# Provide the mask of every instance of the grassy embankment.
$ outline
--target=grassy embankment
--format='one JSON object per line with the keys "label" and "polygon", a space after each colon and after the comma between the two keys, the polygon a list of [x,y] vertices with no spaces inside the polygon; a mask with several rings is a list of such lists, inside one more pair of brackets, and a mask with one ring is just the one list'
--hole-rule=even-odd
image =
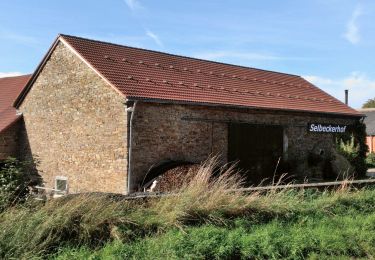
{"label": "grassy embankment", "polygon": [[145,201],[123,201],[111,195],[90,194],[67,197],[43,203],[31,202],[10,208],[0,214],[0,258],[6,258],[111,259],[213,259],[232,259],[245,258],[256,259],[285,258],[293,259],[371,258],[375,255],[375,189],[350,190],[344,187],[334,191],[288,190],[275,192],[244,194],[227,191],[240,186],[240,180],[229,169],[217,179],[210,178],[214,164],[208,163],[203,165],[195,178],[178,191],[177,195]]}

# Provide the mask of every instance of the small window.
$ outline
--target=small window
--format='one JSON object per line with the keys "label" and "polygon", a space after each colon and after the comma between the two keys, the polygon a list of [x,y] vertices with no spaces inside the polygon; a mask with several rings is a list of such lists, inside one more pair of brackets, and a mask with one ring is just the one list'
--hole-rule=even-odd
{"label": "small window", "polygon": [[68,190],[68,182],[66,177],[61,176],[57,176],[55,179],[55,188],[57,193],[62,193],[66,194]]}

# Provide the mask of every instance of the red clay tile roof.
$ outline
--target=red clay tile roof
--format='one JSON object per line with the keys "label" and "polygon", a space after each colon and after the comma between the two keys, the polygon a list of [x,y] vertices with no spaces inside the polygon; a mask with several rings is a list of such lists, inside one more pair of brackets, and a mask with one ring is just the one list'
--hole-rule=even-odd
{"label": "red clay tile roof", "polygon": [[25,88],[26,84],[31,77],[31,75],[25,75],[21,76],[0,78],[0,133],[3,131],[21,117],[16,114],[16,109],[12,106],[14,102],[23,89]]}
{"label": "red clay tile roof", "polygon": [[16,108],[12,107],[9,107],[1,111],[0,112],[0,133],[1,133],[7,129],[20,118],[22,117],[21,115],[17,115],[17,113]]}
{"label": "red clay tile roof", "polygon": [[11,106],[21,92],[24,88],[26,84],[31,77],[31,75],[24,75],[20,76],[8,77],[0,78],[0,111],[1,111]]}
{"label": "red clay tile roof", "polygon": [[[292,110],[309,112],[328,113],[357,116],[361,116],[361,114],[323,91],[299,76],[227,64],[186,57],[103,42],[65,35],[61,35],[57,40],[61,39],[69,45],[94,69],[113,86],[129,99],[148,99],[160,101],[164,100],[229,106],[284,110]],[[23,101],[21,97],[17,104]]]}

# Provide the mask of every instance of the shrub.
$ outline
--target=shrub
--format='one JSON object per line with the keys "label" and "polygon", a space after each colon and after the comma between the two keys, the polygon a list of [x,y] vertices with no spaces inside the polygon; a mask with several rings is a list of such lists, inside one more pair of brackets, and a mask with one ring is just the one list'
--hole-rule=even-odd
{"label": "shrub", "polygon": [[0,211],[6,207],[14,203],[24,199],[28,193],[28,180],[25,171],[26,162],[22,162],[17,159],[11,157],[0,163]]}
{"label": "shrub", "polygon": [[337,148],[338,152],[342,154],[351,164],[355,170],[355,177],[365,177],[367,172],[366,155],[368,148],[365,141],[366,135],[366,127],[364,123],[358,120],[351,128],[351,132],[350,136],[348,133],[339,136],[336,142],[337,144]]}
{"label": "shrub", "polygon": [[374,168],[375,166],[375,153],[371,152],[373,153],[369,153],[366,158],[366,162],[368,167]]}
{"label": "shrub", "polygon": [[358,156],[359,149],[358,145],[356,145],[354,140],[354,136],[351,136],[350,140],[348,142],[344,142],[344,140],[340,139],[338,142],[337,150],[343,155],[350,161],[351,161],[357,156]]}
{"label": "shrub", "polygon": [[357,177],[365,177],[366,175],[367,170],[367,166],[365,161],[367,152],[368,152],[368,147],[366,143],[366,126],[363,122],[363,120],[357,120],[355,124],[353,126],[353,134],[356,144],[358,144],[358,155],[353,159],[352,164],[355,168],[356,169]]}

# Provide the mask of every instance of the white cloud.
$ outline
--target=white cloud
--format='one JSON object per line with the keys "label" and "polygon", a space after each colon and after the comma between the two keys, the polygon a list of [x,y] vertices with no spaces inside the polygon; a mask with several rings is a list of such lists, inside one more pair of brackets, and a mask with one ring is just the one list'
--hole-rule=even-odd
{"label": "white cloud", "polygon": [[124,0],[124,1],[129,8],[133,11],[134,11],[141,8],[142,7],[139,1],[135,0]]}
{"label": "white cloud", "polygon": [[146,30],[146,35],[152,39],[159,47],[163,47],[163,44],[159,37],[154,33],[149,30]]}
{"label": "white cloud", "polygon": [[0,72],[0,78],[9,77],[18,76],[24,74],[20,72]]}
{"label": "white cloud", "polygon": [[338,99],[342,101],[344,100],[344,90],[347,89],[349,90],[349,105],[355,108],[360,108],[367,100],[375,97],[375,79],[368,78],[365,74],[358,72],[352,72],[351,74],[343,78],[337,79],[326,78],[322,77],[309,75],[310,76],[302,76],[307,80],[311,82],[318,87],[322,89]]}
{"label": "white cloud", "polygon": [[348,21],[345,34],[344,35],[344,36],[350,43],[355,44],[359,43],[360,39],[359,27],[357,23],[357,19],[362,15],[362,10],[361,6],[357,6],[354,10],[349,21]]}

